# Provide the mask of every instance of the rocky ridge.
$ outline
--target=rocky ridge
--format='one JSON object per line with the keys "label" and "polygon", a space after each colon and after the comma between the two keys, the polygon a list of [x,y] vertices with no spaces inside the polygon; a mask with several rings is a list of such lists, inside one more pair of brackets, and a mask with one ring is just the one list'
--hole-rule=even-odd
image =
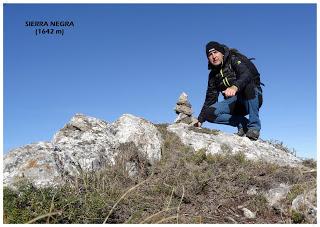
{"label": "rocky ridge", "polygon": [[[155,125],[145,119],[128,114],[125,114],[112,124],[99,119],[81,114],[76,114],[64,127],[55,134],[50,142],[41,142],[27,145],[10,151],[4,158],[4,185],[9,186],[23,178],[28,180],[38,186],[53,185],[57,185],[61,184],[69,177],[75,176],[82,171],[91,170],[96,170],[106,165],[111,165],[115,163],[115,160],[120,150],[118,148],[123,144],[132,142],[137,148],[139,157],[144,158],[151,165],[161,159],[161,149],[163,140],[161,134],[157,129]],[[196,128],[185,123],[176,123],[167,125],[167,130],[173,132],[179,137],[184,145],[192,147],[196,151],[204,149],[207,154],[243,152],[248,159],[265,161],[283,165],[296,166],[300,164],[301,160],[293,155],[282,150],[267,142],[260,140],[256,141],[252,141],[247,138],[221,132],[209,133],[204,129]],[[128,163],[133,173],[136,167],[134,161]]]}
{"label": "rocky ridge", "polygon": [[[67,124],[54,135],[51,141],[34,143],[10,151],[4,158],[3,184],[13,189],[20,182],[27,181],[38,187],[60,186],[87,171],[94,171],[115,165],[119,159],[126,155],[126,170],[132,177],[139,173],[139,161],[143,161],[151,166],[161,161],[164,142],[163,135],[153,123],[142,118],[128,114],[124,114],[116,121],[111,123],[81,114],[76,114]],[[246,137],[242,137],[232,134],[228,134],[220,131],[193,127],[192,123],[173,123],[165,126],[167,131],[175,134],[181,143],[195,152],[204,151],[206,155],[221,154],[235,154],[242,153],[248,159],[272,163],[282,166],[297,167],[303,169],[302,160],[273,144],[262,140],[252,141]],[[306,213],[310,213],[309,220],[315,220],[316,214],[315,200],[316,196],[315,190],[295,197],[292,204],[292,210],[307,209]],[[288,194],[292,186],[284,183],[274,187],[264,194],[272,209],[281,210],[281,202]],[[254,219],[256,214],[244,207],[240,207],[247,219]],[[247,194],[256,194],[259,188],[250,188]]]}

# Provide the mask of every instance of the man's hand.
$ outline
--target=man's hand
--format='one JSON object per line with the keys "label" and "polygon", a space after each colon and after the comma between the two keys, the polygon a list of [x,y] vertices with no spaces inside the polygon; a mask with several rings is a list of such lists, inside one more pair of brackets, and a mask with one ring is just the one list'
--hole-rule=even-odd
{"label": "man's hand", "polygon": [[228,97],[235,96],[235,95],[238,90],[238,88],[237,87],[233,85],[234,86],[232,86],[228,88],[224,91],[221,93],[224,93],[226,97]]}
{"label": "man's hand", "polygon": [[201,127],[202,123],[198,121],[199,122],[197,122],[193,125],[196,127]]}

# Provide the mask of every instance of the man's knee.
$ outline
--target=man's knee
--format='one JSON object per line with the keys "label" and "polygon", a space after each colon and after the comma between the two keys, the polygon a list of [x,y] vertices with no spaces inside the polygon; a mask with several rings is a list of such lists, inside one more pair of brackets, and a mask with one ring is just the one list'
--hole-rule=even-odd
{"label": "man's knee", "polygon": [[213,123],[214,123],[217,117],[218,117],[217,115],[216,108],[212,106],[211,106],[207,108],[205,112],[205,117],[206,121]]}

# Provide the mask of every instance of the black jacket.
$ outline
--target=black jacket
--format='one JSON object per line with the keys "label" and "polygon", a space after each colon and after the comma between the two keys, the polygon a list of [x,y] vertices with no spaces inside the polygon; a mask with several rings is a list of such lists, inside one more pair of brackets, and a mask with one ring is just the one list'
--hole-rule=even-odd
{"label": "black jacket", "polygon": [[206,108],[217,102],[218,100],[219,93],[223,91],[228,87],[235,85],[238,89],[238,93],[243,91],[246,86],[251,83],[254,83],[254,77],[253,73],[249,70],[248,66],[237,56],[230,53],[229,48],[225,47],[225,53],[222,65],[216,66],[211,65],[213,64],[208,63],[208,68],[211,69],[209,75],[208,84],[207,88],[205,101],[198,117],[199,122],[203,123],[205,120],[205,112]]}

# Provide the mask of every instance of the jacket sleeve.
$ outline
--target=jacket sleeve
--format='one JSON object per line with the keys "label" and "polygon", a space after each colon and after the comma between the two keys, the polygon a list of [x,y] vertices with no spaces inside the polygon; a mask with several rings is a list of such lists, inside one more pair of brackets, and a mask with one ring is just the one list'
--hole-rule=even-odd
{"label": "jacket sleeve", "polygon": [[237,86],[240,92],[244,87],[252,81],[253,76],[246,64],[240,60],[240,59],[235,56],[233,56],[231,60],[231,63],[232,67],[236,74],[237,79],[233,82],[233,85]]}
{"label": "jacket sleeve", "polygon": [[209,75],[208,84],[207,88],[205,101],[202,108],[200,113],[198,117],[198,121],[202,123],[205,122],[205,112],[207,108],[213,104],[218,101],[219,92],[216,88],[213,76],[212,77],[211,72]]}

